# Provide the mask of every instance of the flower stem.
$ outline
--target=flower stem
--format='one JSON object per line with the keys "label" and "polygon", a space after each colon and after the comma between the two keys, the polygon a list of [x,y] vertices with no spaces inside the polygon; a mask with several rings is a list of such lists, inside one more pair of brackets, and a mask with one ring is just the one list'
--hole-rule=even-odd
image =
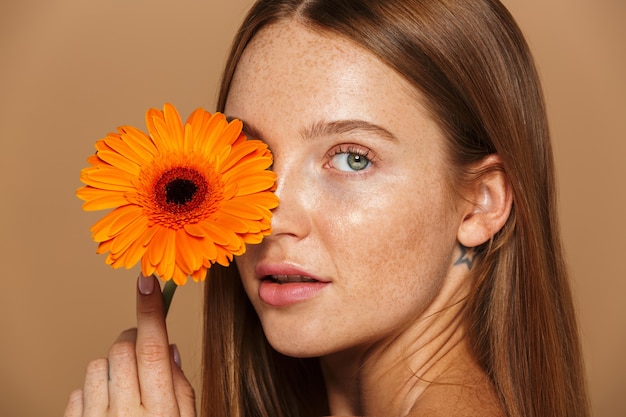
{"label": "flower stem", "polygon": [[175,292],[178,286],[171,278],[165,284],[162,291],[162,295],[164,303],[164,314],[166,318]]}

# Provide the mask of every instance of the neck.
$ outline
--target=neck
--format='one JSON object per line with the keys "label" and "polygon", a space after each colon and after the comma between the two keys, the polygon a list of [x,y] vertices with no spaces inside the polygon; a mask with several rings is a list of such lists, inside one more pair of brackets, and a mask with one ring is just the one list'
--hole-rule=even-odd
{"label": "neck", "polygon": [[468,292],[466,280],[452,280],[455,285],[445,288],[419,319],[374,344],[359,347],[325,356],[321,360],[332,415],[366,415],[407,416],[429,387],[438,384],[467,384],[467,370],[471,369],[475,373],[478,369],[466,343],[463,315],[464,299]]}

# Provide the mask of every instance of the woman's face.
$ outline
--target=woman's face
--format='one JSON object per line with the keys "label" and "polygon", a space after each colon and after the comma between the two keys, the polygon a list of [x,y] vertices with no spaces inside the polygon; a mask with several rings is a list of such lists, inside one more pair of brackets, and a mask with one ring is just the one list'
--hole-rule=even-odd
{"label": "woman's face", "polygon": [[275,156],[273,168],[278,177],[277,194],[281,200],[272,220],[273,233],[258,245],[253,245],[236,261],[247,293],[260,318],[269,342],[278,350],[291,356],[320,356],[353,348],[366,347],[414,324],[439,293],[452,265],[457,229],[462,221],[457,197],[450,190],[442,133],[426,112],[417,93],[402,78],[375,57],[346,40],[312,30],[295,22],[282,22],[260,31],[246,50],[238,66],[224,112],[243,121],[247,136],[267,141]]}

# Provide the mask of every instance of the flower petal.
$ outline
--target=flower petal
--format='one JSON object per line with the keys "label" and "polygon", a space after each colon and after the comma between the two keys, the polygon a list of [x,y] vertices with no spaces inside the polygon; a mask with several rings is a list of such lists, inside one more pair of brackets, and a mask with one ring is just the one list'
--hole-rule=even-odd
{"label": "flower petal", "polygon": [[232,255],[226,251],[224,251],[219,253],[217,258],[215,262],[223,266],[227,267],[230,263],[232,260]]}
{"label": "flower petal", "polygon": [[157,272],[163,280],[168,280],[173,277],[175,266],[175,244],[176,246],[175,237],[175,230],[163,228],[164,232],[164,239],[165,245],[163,249],[163,255],[161,260],[157,266]]}
{"label": "flower petal", "polygon": [[236,200],[232,200],[221,203],[220,210],[234,217],[237,217],[241,219],[253,220],[257,220],[261,219],[264,215],[263,211],[258,208],[251,205],[241,204]]}
{"label": "flower petal", "polygon": [[[125,226],[116,236],[110,249],[110,252],[117,257],[121,257],[140,236],[145,229],[146,225],[145,219],[139,217],[126,224]],[[128,265],[126,266],[130,267],[133,265]]]}
{"label": "flower petal", "polygon": [[221,211],[216,219],[216,226],[224,230],[228,230],[233,232],[237,234],[240,233],[244,233],[255,232],[259,231],[259,227],[253,222],[247,222],[240,218],[235,216],[233,216],[228,213]]}
{"label": "flower petal", "polygon": [[140,261],[145,254],[147,247],[141,244],[141,240],[136,238],[131,244],[125,251],[119,261],[128,269],[129,269]]}
{"label": "flower petal", "polygon": [[136,218],[133,211],[133,207],[128,205],[124,205],[116,208],[101,219],[92,226],[91,229],[93,239],[97,242],[102,242],[113,238],[118,235],[120,231],[126,225],[123,223],[117,227],[113,227],[113,226],[118,220],[121,217],[125,219],[132,219]]}
{"label": "flower petal", "polygon": [[104,139],[105,143],[110,146],[111,149],[134,163],[139,166],[145,163],[151,159],[149,154],[145,151],[138,153],[129,145],[128,140],[124,140],[122,136],[110,136]]}
{"label": "flower petal", "polygon": [[119,129],[122,133],[121,136],[126,144],[136,152],[136,154],[147,160],[151,160],[153,156],[157,155],[158,151],[151,138],[147,136],[144,132],[131,126],[124,126]]}
{"label": "flower petal", "polygon": [[[247,178],[243,178],[236,180],[238,187],[236,195],[239,196],[255,195],[258,193],[268,190],[275,182],[275,175],[256,175],[258,176]],[[270,172],[265,171],[269,174]]]}
{"label": "flower petal", "polygon": [[133,189],[132,178],[129,174],[119,169],[113,167],[109,168],[99,167],[101,168],[87,168],[81,171],[81,181],[88,185],[97,184],[103,187],[107,186],[108,187],[103,189],[120,189],[129,190]]}
{"label": "flower petal", "polygon": [[240,179],[248,177],[255,177],[264,173],[269,176],[275,175],[273,172],[264,170],[269,166],[267,158],[246,158],[241,160],[228,171],[222,171],[223,175],[230,181],[236,182]]}
{"label": "flower petal", "polygon": [[168,136],[169,141],[172,141],[179,148],[181,148],[183,144],[183,135],[184,129],[182,121],[178,112],[175,107],[168,103],[164,104],[164,112],[163,110],[164,118],[166,123]]}
{"label": "flower petal", "polygon": [[[194,252],[190,242],[192,237],[188,235],[184,228],[176,230],[175,244],[176,256],[176,262],[182,270],[186,271],[188,274],[197,269],[202,263],[200,254]],[[201,260],[197,262],[199,258]]]}
{"label": "flower petal", "polygon": [[144,227],[147,226],[147,219],[143,216],[143,212],[141,208],[135,205],[126,205],[116,209],[116,217],[110,224],[108,228],[108,234],[111,236],[116,236],[122,232],[126,227],[137,220],[141,220]]}
{"label": "flower petal", "polygon": [[188,234],[194,237],[198,237],[200,238],[206,236],[206,232],[204,228],[197,223],[188,223],[190,224],[185,224],[183,227]]}
{"label": "flower petal", "polygon": [[155,232],[145,255],[145,257],[151,266],[156,266],[160,264],[164,256],[165,247],[167,243],[167,229],[160,227],[156,227]]}
{"label": "flower petal", "polygon": [[115,167],[120,169],[129,174],[134,175],[139,175],[140,169],[140,165],[115,151],[98,151],[97,156],[104,161]]}
{"label": "flower petal", "polygon": [[177,266],[175,266],[172,275],[171,279],[179,286],[181,286],[185,284],[187,280],[188,274],[181,269]]}
{"label": "flower petal", "polygon": [[179,114],[173,106],[166,104],[163,112],[153,109],[149,110],[146,117],[146,121],[150,135],[154,142],[157,148],[161,152],[173,152],[177,149],[181,148],[183,144],[183,126]]}
{"label": "flower petal", "polygon": [[197,243],[198,253],[202,253],[204,258],[201,263],[201,265],[204,264],[204,260],[215,261],[218,253],[218,249],[214,241],[208,238],[205,238],[194,242],[194,247]]}
{"label": "flower petal", "polygon": [[[155,273],[156,268],[155,267],[149,260],[147,253],[141,258],[141,270],[143,275],[145,276],[149,276]],[[149,250],[149,248],[146,249]]]}
{"label": "flower petal", "polygon": [[[236,164],[250,155],[254,155],[267,149],[267,145],[261,141],[255,140],[248,140],[240,145],[232,147],[232,150],[224,161],[222,167],[222,171],[225,172],[230,169]],[[267,158],[268,165],[263,168],[264,169],[268,168],[271,164],[272,160],[271,156],[268,157],[264,156],[262,157]]]}
{"label": "flower petal", "polygon": [[206,277],[207,271],[208,270],[204,267],[201,267],[196,271],[191,274],[193,280],[196,282],[204,281]]}
{"label": "flower petal", "polygon": [[232,233],[229,233],[222,229],[218,227],[212,222],[206,221],[198,222],[197,226],[203,230],[204,236],[219,245],[228,245],[231,240]]}
{"label": "flower petal", "polygon": [[99,195],[97,196],[94,195],[94,188],[88,187],[83,187],[77,191],[77,195],[82,199],[86,200],[82,206],[83,210],[87,211],[104,210],[113,208],[128,204],[128,200],[125,198],[123,193],[111,191],[109,192],[101,190],[97,190]]}
{"label": "flower petal", "polygon": [[[220,147],[224,146],[231,145],[235,142],[240,135],[243,125],[241,121],[237,119],[235,119],[228,123],[226,128],[221,135],[215,146]],[[215,113],[218,115],[225,119],[225,116],[218,113]]]}
{"label": "flower petal", "polygon": [[218,143],[228,125],[224,115],[220,113],[215,113],[210,115],[208,120],[205,119],[202,124],[201,128],[197,133],[196,138],[200,147],[195,150],[207,152],[211,155],[216,148],[223,146]]}

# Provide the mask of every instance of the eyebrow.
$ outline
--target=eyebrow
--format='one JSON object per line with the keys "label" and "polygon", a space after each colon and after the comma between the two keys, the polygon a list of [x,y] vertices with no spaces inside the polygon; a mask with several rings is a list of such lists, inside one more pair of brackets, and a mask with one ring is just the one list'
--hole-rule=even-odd
{"label": "eyebrow", "polygon": [[[361,120],[351,120],[324,121],[314,122],[311,126],[300,131],[301,137],[305,140],[309,140],[324,136],[340,135],[352,132],[363,132],[377,135],[386,140],[397,142],[397,137],[388,130],[376,124]],[[249,137],[264,141],[263,135],[255,126],[247,122],[243,121],[243,131]]]}
{"label": "eyebrow", "polygon": [[361,120],[351,120],[340,120],[327,122],[323,121],[317,122],[312,125],[308,128],[303,129],[300,133],[304,139],[312,139],[317,137],[339,135],[354,132],[361,132],[374,134],[390,141],[398,141],[397,137],[388,130],[376,124]]}

